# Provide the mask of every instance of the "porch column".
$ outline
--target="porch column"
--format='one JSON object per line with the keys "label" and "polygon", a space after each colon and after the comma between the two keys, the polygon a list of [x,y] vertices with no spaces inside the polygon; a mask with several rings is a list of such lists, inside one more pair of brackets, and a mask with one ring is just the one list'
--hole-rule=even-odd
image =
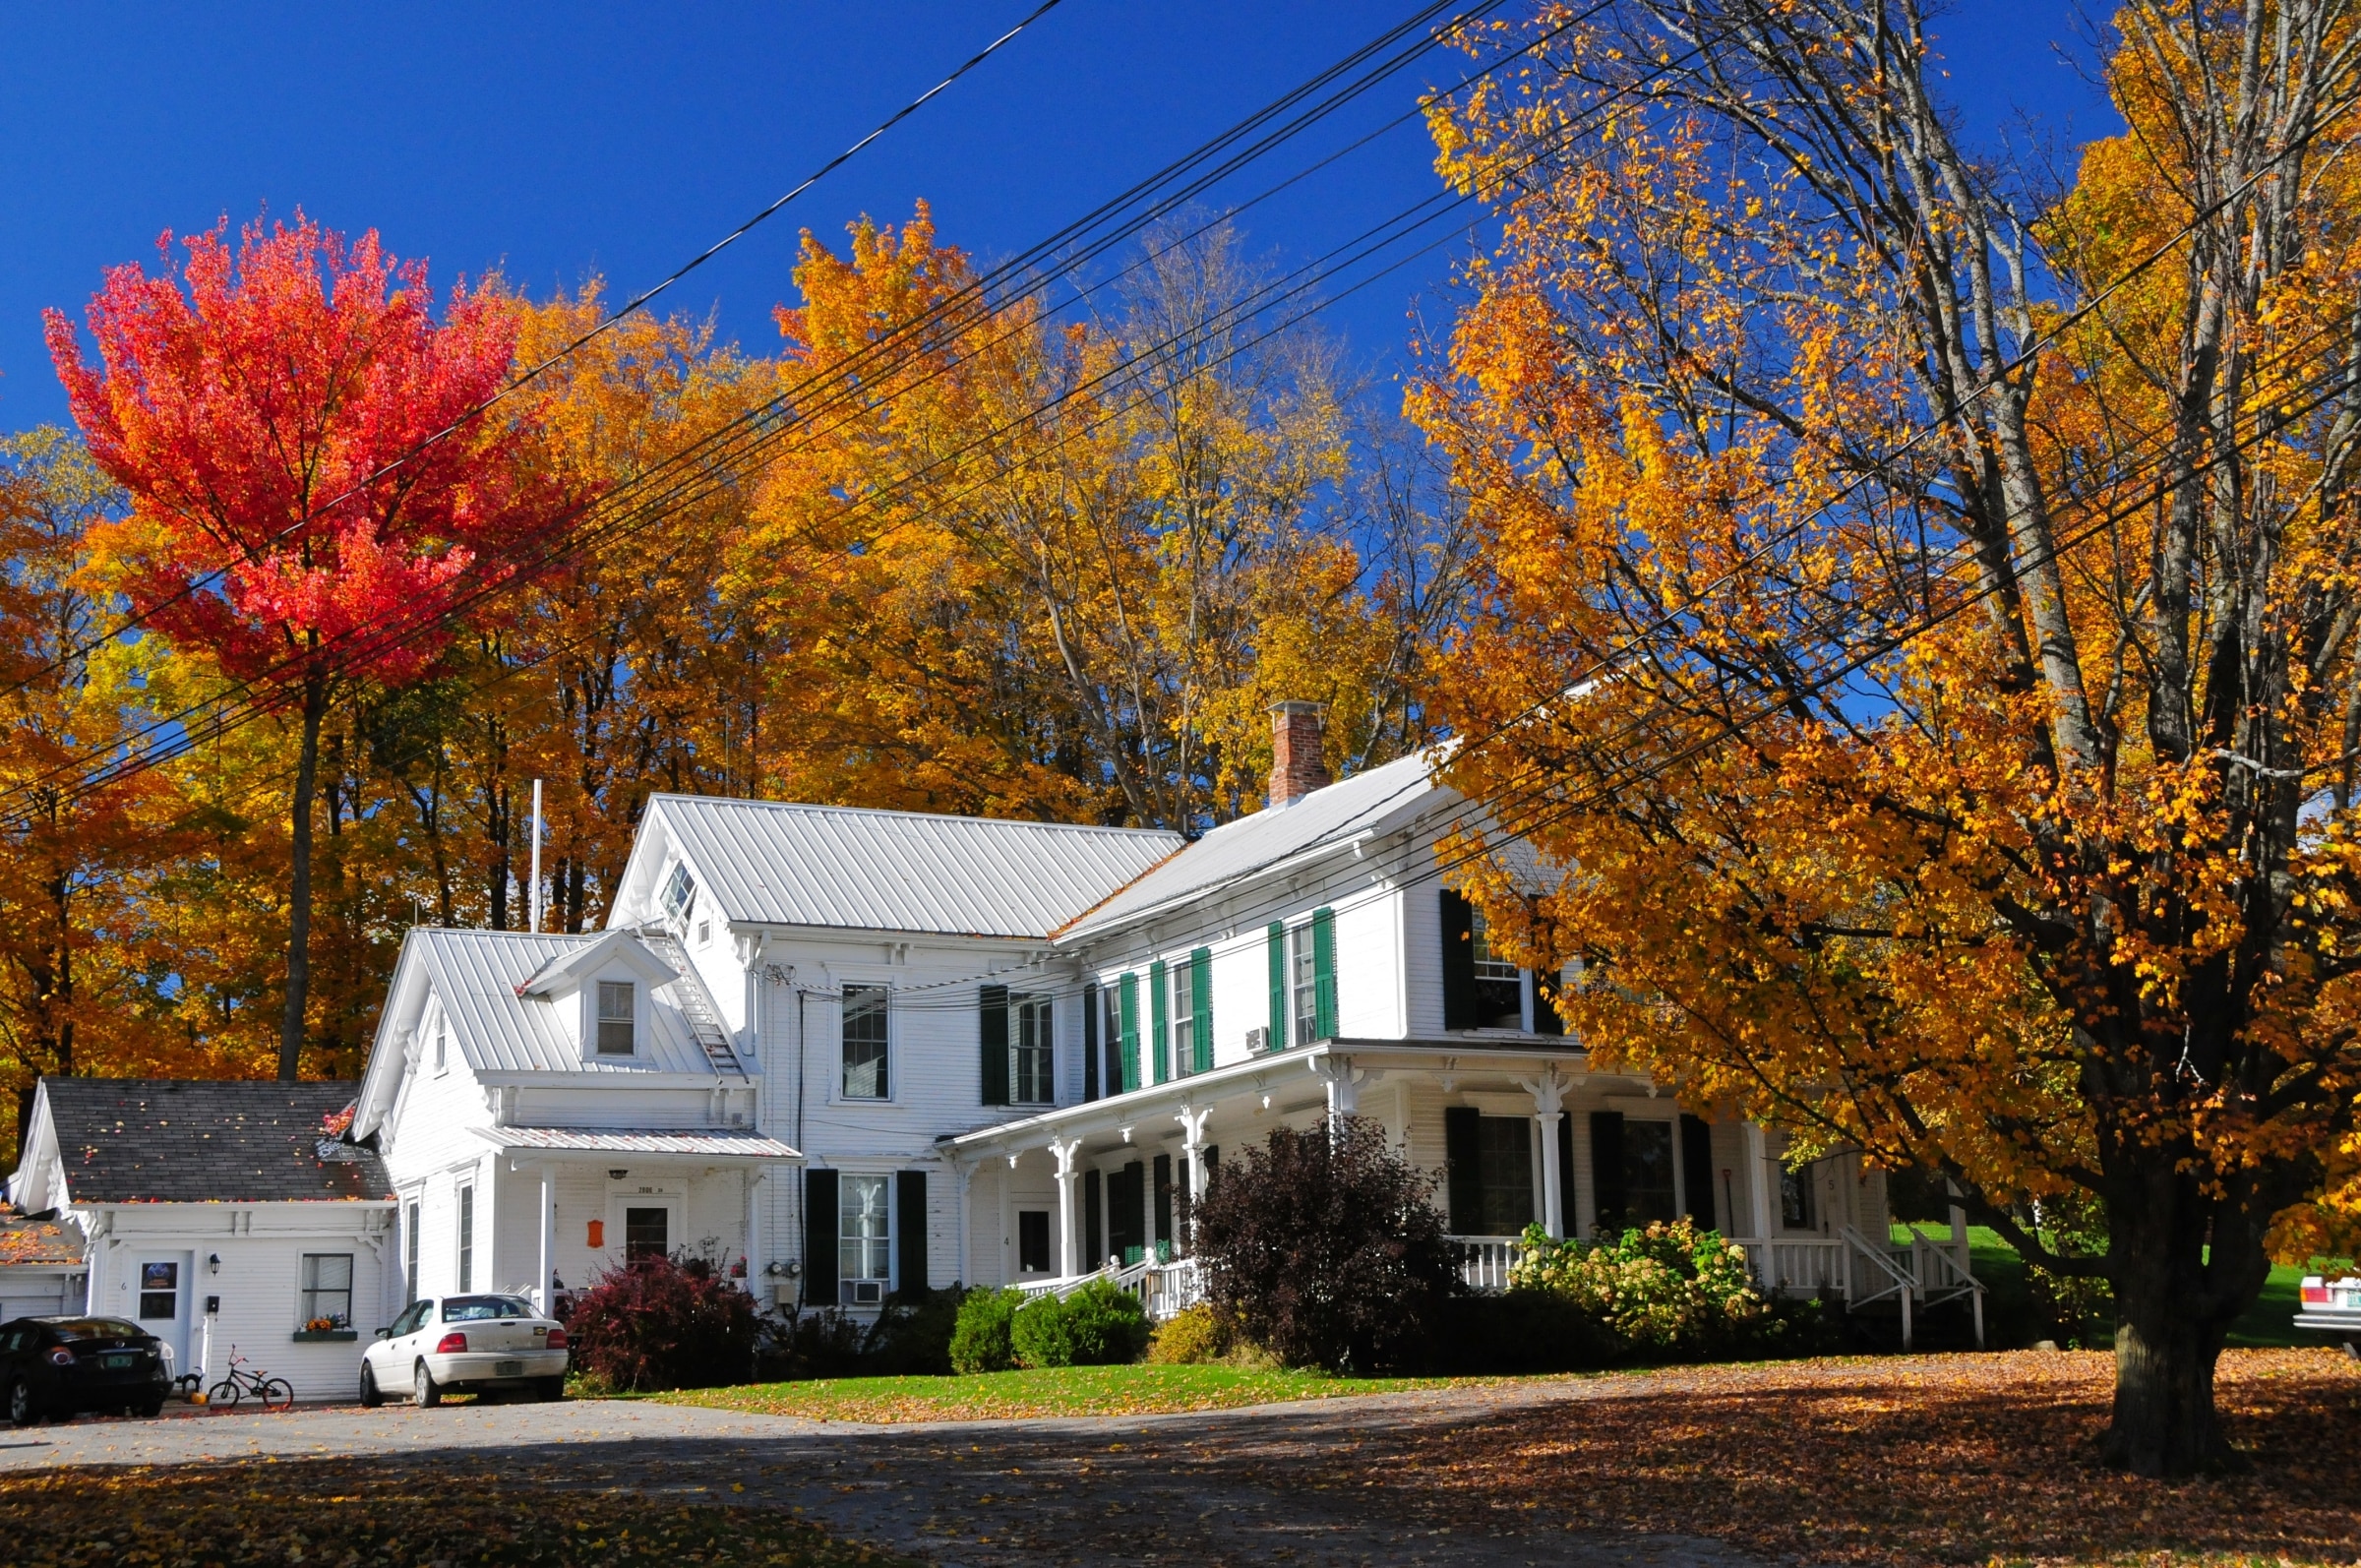
{"label": "porch column", "polygon": [[1519,1080],[1519,1085],[1533,1095],[1536,1106],[1535,1120],[1540,1130],[1544,1226],[1548,1235],[1561,1239],[1566,1236],[1564,1196],[1558,1159],[1558,1128],[1563,1118],[1562,1100],[1570,1085],[1551,1062],[1536,1078]]}
{"label": "porch column", "polygon": [[1182,1128],[1182,1153],[1186,1163],[1188,1217],[1182,1235],[1185,1251],[1193,1253],[1194,1210],[1206,1191],[1207,1177],[1204,1156],[1204,1130],[1212,1109],[1197,1110],[1184,1104],[1177,1117]]}
{"label": "porch column", "polygon": [[546,1164],[539,1169],[537,1228],[538,1272],[533,1298],[534,1306],[546,1315],[553,1309],[554,1302],[550,1285],[554,1270],[555,1232],[554,1227],[554,1168]]}
{"label": "porch column", "polygon": [[1059,1209],[1059,1277],[1069,1279],[1080,1273],[1081,1241],[1078,1229],[1076,1187],[1079,1176],[1075,1159],[1082,1145],[1079,1136],[1065,1139],[1053,1138],[1048,1146],[1055,1160]]}
{"label": "porch column", "polygon": [[1328,1116],[1331,1123],[1358,1113],[1358,1091],[1360,1087],[1374,1082],[1383,1075],[1381,1069],[1356,1069],[1350,1057],[1334,1056],[1314,1056],[1307,1061],[1310,1070],[1324,1082],[1327,1091]]}
{"label": "porch column", "polygon": [[1761,1125],[1750,1120],[1743,1123],[1743,1142],[1750,1174],[1750,1209],[1754,1236],[1765,1241],[1772,1239],[1771,1180],[1772,1167]]}
{"label": "porch column", "polygon": [[760,1187],[769,1175],[767,1167],[758,1166],[743,1174],[745,1228],[743,1253],[746,1292],[757,1300],[758,1310],[767,1309],[769,1303],[763,1300],[762,1270],[765,1265],[762,1255],[760,1215],[761,1203]]}

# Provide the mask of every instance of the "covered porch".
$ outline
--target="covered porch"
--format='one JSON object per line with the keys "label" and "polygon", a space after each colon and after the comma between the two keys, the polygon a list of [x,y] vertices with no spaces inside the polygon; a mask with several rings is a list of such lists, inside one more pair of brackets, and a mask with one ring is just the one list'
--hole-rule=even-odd
{"label": "covered porch", "polygon": [[525,1297],[542,1310],[564,1309],[574,1295],[632,1258],[652,1253],[704,1255],[751,1291],[763,1272],[757,1205],[762,1184],[803,1160],[799,1152],[779,1140],[737,1128],[688,1131],[498,1126],[477,1131],[495,1145],[499,1181],[493,1227],[494,1252],[484,1278],[496,1288]]}

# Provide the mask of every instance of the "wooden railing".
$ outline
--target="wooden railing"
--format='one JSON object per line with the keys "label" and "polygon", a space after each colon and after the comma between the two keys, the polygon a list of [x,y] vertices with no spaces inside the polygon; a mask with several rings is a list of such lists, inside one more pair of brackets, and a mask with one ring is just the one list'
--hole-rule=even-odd
{"label": "wooden railing", "polygon": [[1445,1239],[1459,1248],[1461,1278],[1470,1290],[1485,1294],[1501,1292],[1508,1288],[1511,1272],[1523,1249],[1522,1239],[1513,1236],[1449,1236]]}

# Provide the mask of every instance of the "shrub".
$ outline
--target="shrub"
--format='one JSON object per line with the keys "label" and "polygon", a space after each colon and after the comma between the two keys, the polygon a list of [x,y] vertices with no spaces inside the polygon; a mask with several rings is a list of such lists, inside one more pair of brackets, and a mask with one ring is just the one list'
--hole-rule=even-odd
{"label": "shrub", "polygon": [[956,1308],[955,1325],[947,1348],[952,1370],[962,1374],[1008,1370],[1015,1364],[1011,1340],[1013,1316],[1025,1297],[1017,1289],[978,1289],[969,1291]]}
{"label": "shrub", "polygon": [[1274,1127],[1265,1146],[1223,1161],[1193,1215],[1196,1253],[1210,1303],[1250,1341],[1267,1348],[1285,1363],[1364,1372],[1423,1352],[1440,1303],[1459,1289],[1456,1261],[1432,1199],[1436,1180],[1400,1158],[1375,1122],[1348,1116],[1305,1131]]}
{"label": "shrub", "polygon": [[1043,1295],[1024,1302],[1013,1314],[1009,1331],[1014,1363],[1025,1368],[1059,1367],[1073,1364],[1073,1346],[1069,1336],[1063,1302],[1053,1296]]}
{"label": "shrub", "polygon": [[1592,1243],[1551,1238],[1538,1226],[1527,1228],[1523,1252],[1511,1273],[1511,1295],[1540,1294],[1560,1299],[1595,1326],[1597,1348],[1608,1356],[1665,1360],[1792,1352],[1816,1345],[1814,1305],[1769,1301],[1756,1290],[1742,1248],[1685,1219],[1627,1231]]}
{"label": "shrub", "polygon": [[1204,1364],[1220,1361],[1227,1349],[1223,1327],[1210,1304],[1200,1303],[1163,1321],[1154,1327],[1145,1358],[1153,1364]]}
{"label": "shrub", "polygon": [[577,1300],[566,1326],[575,1366],[611,1388],[639,1391],[720,1385],[752,1376],[757,1313],[753,1297],[719,1275],[709,1261],[700,1258],[656,1256],[639,1258],[599,1278]]}
{"label": "shrub", "polygon": [[938,1291],[896,1292],[886,1297],[880,1313],[863,1339],[860,1371],[866,1375],[948,1374],[954,1370],[951,1349],[964,1301],[969,1293],[956,1286]]}
{"label": "shrub", "polygon": [[1134,1360],[1148,1342],[1149,1327],[1138,1299],[1104,1279],[1093,1281],[1062,1298],[1044,1295],[1020,1306],[1011,1321],[1011,1346],[1016,1363],[1026,1367],[1118,1364]]}
{"label": "shrub", "polygon": [[836,1306],[808,1310],[792,1309],[784,1314],[759,1319],[755,1357],[757,1380],[776,1381],[855,1375],[862,1369],[863,1326]]}

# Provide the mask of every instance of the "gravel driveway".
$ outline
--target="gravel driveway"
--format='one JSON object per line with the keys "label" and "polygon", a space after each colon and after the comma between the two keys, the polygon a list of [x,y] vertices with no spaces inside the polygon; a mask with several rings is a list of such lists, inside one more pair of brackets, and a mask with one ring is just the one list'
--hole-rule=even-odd
{"label": "gravel driveway", "polygon": [[390,1464],[451,1464],[528,1470],[535,1479],[713,1501],[788,1505],[845,1535],[948,1565],[1226,1563],[1477,1565],[1753,1565],[1761,1561],[1717,1542],[1690,1538],[1569,1534],[1522,1520],[1496,1534],[1416,1528],[1372,1517],[1350,1496],[1316,1487],[1275,1487],[1244,1473],[1275,1460],[1310,1459],[1420,1429],[1479,1422],[1507,1406],[1581,1400],[1585,1393],[1563,1383],[1530,1383],[1165,1416],[865,1427],[632,1401],[572,1401],[565,1404],[307,1409],[286,1413],[98,1420],[0,1433],[0,1469],[384,1455]]}

